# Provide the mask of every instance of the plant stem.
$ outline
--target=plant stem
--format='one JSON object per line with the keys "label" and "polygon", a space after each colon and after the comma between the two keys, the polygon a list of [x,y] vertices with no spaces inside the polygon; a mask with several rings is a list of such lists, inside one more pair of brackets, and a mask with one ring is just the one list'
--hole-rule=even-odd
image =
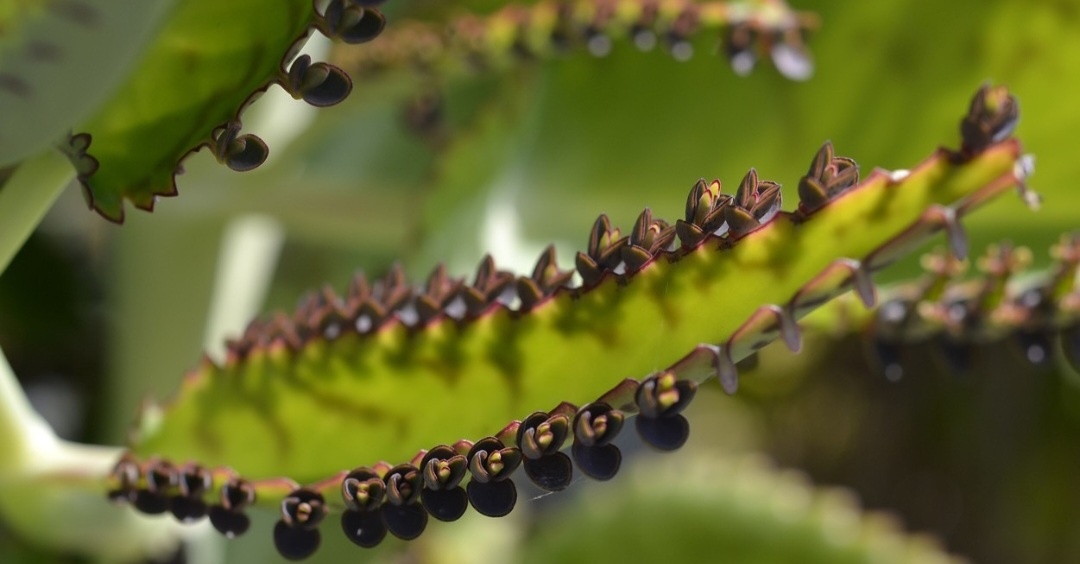
{"label": "plant stem", "polygon": [[75,444],[58,439],[49,425],[31,406],[8,363],[0,350],[0,443],[4,448],[4,455],[0,457],[0,523],[24,539],[59,552],[66,551],[107,561],[127,561],[149,557],[163,558],[174,550],[178,538],[183,534],[207,533],[210,528],[204,524],[197,530],[185,528],[174,521],[150,518],[125,507],[116,507],[105,500],[105,478],[122,451],[117,447]]}
{"label": "plant stem", "polygon": [[271,283],[284,238],[284,232],[280,223],[270,217],[254,214],[238,216],[229,222],[223,235],[206,329],[204,335],[204,347],[208,354],[219,359],[224,355],[224,341],[227,336],[242,334],[246,324],[261,308]]}
{"label": "plant stem", "polygon": [[57,437],[44,419],[33,409],[2,352],[0,350],[0,444],[4,445],[5,454],[0,459],[0,476],[18,471],[30,463],[36,451],[56,448]]}
{"label": "plant stem", "polygon": [[51,149],[22,163],[4,185],[0,189],[0,274],[4,271],[12,259],[32,232],[36,228],[61,192],[74,176],[74,171],[65,157],[55,150]]}

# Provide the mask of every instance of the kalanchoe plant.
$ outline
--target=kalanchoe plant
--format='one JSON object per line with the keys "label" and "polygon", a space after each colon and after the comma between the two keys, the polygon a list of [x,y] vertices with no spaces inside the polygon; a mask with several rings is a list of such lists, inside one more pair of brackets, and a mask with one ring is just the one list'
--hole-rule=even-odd
{"label": "kalanchoe plant", "polygon": [[[288,558],[307,557],[321,542],[317,526],[325,512],[346,509],[343,520],[373,519],[377,511],[388,533],[407,540],[422,534],[430,510],[448,520],[462,516],[465,497],[483,515],[509,513],[518,494],[508,478],[517,466],[541,490],[561,491],[571,483],[575,463],[588,476],[610,480],[621,465],[621,453],[611,442],[627,417],[640,413],[636,426],[644,441],[662,450],[674,450],[686,442],[690,424],[681,414],[701,382],[715,375],[730,393],[737,388],[736,362],[778,337],[796,352],[802,343],[796,318],[869,276],[869,271],[929,232],[947,229],[955,252],[966,247],[957,220],[990,198],[1024,182],[1027,171],[1017,141],[1007,138],[978,152],[941,150],[900,178],[880,170],[821,204],[813,192],[814,211],[779,212],[780,186],[749,172],[732,198],[720,198],[696,182],[688,198],[698,205],[719,204],[726,222],[702,237],[714,213],[691,210],[692,238],[676,246],[677,229],[644,210],[625,239],[601,216],[590,233],[582,285],[571,285],[573,272],[558,269],[553,248],[544,251],[531,275],[492,293],[493,264],[489,256],[481,262],[471,288],[438,265],[419,288],[408,284],[397,270],[374,286],[359,274],[344,298],[325,290],[302,302],[296,312],[252,323],[222,365],[207,361],[186,379],[179,396],[143,421],[131,454],[146,461],[133,481],[129,459],[120,462],[109,481],[139,507],[144,498],[168,500],[177,480],[168,461],[192,460],[248,479],[259,504],[280,505],[283,516],[274,531],[275,546]],[[653,356],[626,354],[625,350],[684,351],[668,358],[669,369],[649,376]],[[786,277],[748,267],[751,261],[786,261]],[[823,240],[836,241],[825,250],[792,256],[785,250]],[[445,485],[460,483],[466,465],[473,471],[467,493],[445,494]],[[333,429],[349,429],[366,439],[343,447]],[[857,224],[862,237],[845,239],[830,234]],[[350,535],[357,544],[375,544],[380,536]],[[480,307],[467,308],[465,296],[487,297]],[[663,319],[666,329],[659,335],[648,330]],[[583,358],[602,359],[603,374]],[[282,500],[279,491],[284,483],[293,491]],[[619,260],[603,246],[619,246]],[[426,398],[418,411],[409,398]],[[165,511],[156,501],[143,511]],[[547,351],[554,345],[562,355],[552,358]],[[582,333],[605,336],[598,340],[581,338]],[[244,449],[254,440],[265,448]]]}
{"label": "kalanchoe plant", "polygon": [[[333,538],[364,548],[431,537],[437,522],[510,515],[532,497],[518,490],[565,491],[579,475],[605,482],[632,472],[640,460],[625,453],[639,441],[658,451],[690,450],[696,415],[686,409],[716,380],[729,395],[739,389],[745,361],[776,339],[796,353],[810,335],[867,330],[888,380],[903,374],[902,346],[926,339],[938,344],[945,365],[968,370],[972,344],[1010,340],[1029,363],[1045,366],[1059,340],[1073,366],[1079,365],[1075,235],[1063,238],[1048,274],[1017,280],[1031,255],[1004,243],[978,262],[985,275],[976,281],[954,281],[970,245],[960,219],[1014,186],[1032,208],[1039,199],[1025,184],[1032,163],[1014,137],[1020,105],[1005,87],[985,84],[970,101],[957,149],[939,149],[909,170],[861,172],[828,141],[813,156],[784,212],[780,184],[748,171],[734,190],[702,178],[689,189],[681,219],[669,223],[646,207],[627,230],[600,213],[568,269],[550,244],[525,275],[485,254],[473,275],[460,277],[442,263],[414,283],[400,262],[376,279],[358,273],[340,295],[329,285],[307,295],[293,311],[258,317],[225,343],[222,356],[208,352],[168,402],[143,406],[126,450],[76,446],[58,440],[33,414],[0,361],[0,432],[10,435],[11,462],[0,463],[0,513],[25,535],[67,550],[120,560],[157,554],[200,525],[230,539],[258,537],[285,559],[309,559]],[[818,21],[777,1],[569,0],[505,6],[486,14],[444,13],[445,7],[398,8],[367,0],[281,0],[274,6],[182,0],[123,12],[78,1],[30,3],[0,13],[0,27],[21,32],[0,47],[0,104],[15,134],[1,133],[0,204],[18,200],[38,183],[56,184],[58,166],[79,180],[92,209],[116,223],[124,219],[124,199],[149,211],[159,196],[173,196],[185,159],[201,148],[234,172],[262,167],[273,148],[246,129],[247,107],[273,84],[313,107],[335,106],[357,91],[424,82],[428,93],[403,109],[413,133],[479,132],[485,126],[460,118],[454,89],[476,77],[528,71],[550,59],[612,59],[624,43],[640,52],[660,46],[673,60],[687,62],[710,36],[738,76],[767,55],[784,78],[806,80],[815,69],[804,42]],[[27,67],[26,61],[53,62],[54,42],[74,27],[80,31],[63,48],[83,49],[120,28],[132,38],[103,47],[85,100],[55,114],[27,93],[79,83],[60,69]],[[939,231],[945,233],[949,253],[929,261],[931,275],[885,292],[881,308],[872,276]],[[681,491],[694,490],[703,500],[724,496],[688,464],[669,471],[677,480],[647,480],[649,492],[663,496],[665,511],[693,511],[692,504],[672,503]],[[52,201],[50,196],[28,207],[0,208],[24,221],[0,228],[0,269]],[[825,539],[815,550],[877,554],[896,550],[896,538],[876,539],[855,546]],[[333,64],[299,51],[314,30],[349,47],[330,54]],[[835,508],[810,515],[790,507],[774,513],[828,531]],[[451,135],[427,146],[450,156],[458,152]],[[672,546],[682,541],[666,521],[655,530]],[[753,510],[730,511],[786,530]],[[779,486],[792,484],[758,468],[754,473]],[[121,548],[103,548],[114,537],[130,542]],[[943,557],[936,547],[913,555]],[[394,13],[420,15],[397,24]]]}

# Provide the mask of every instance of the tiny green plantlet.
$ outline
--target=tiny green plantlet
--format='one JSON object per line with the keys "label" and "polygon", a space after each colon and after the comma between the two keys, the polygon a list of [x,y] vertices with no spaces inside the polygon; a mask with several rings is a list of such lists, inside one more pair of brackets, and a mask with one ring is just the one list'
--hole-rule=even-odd
{"label": "tiny green plantlet", "polygon": [[342,297],[327,289],[311,296],[294,312],[254,321],[220,364],[205,359],[169,404],[144,412],[129,454],[119,461],[108,481],[109,496],[148,513],[171,512],[182,521],[208,517],[224,535],[242,534],[249,526],[244,510],[254,504],[280,507],[281,518],[274,530],[275,545],[286,558],[303,558],[316,550],[324,517],[338,510],[346,535],[359,546],[374,546],[388,533],[407,540],[421,535],[430,517],[452,522],[471,506],[482,515],[503,516],[513,509],[517,495],[511,476],[519,469],[541,489],[556,491],[568,486],[575,469],[598,480],[610,479],[620,469],[621,453],[611,442],[632,416],[638,435],[661,451],[681,447],[690,430],[682,414],[699,384],[715,376],[730,394],[738,388],[737,362],[778,338],[795,352],[802,346],[798,319],[851,287],[867,307],[877,300],[870,275],[936,231],[945,231],[951,254],[964,259],[968,247],[959,219],[996,195],[1016,186],[1030,204],[1037,200],[1023,185],[1032,165],[1011,135],[1019,116],[1017,102],[1004,88],[983,86],[961,122],[961,149],[940,149],[909,171],[875,171],[860,181],[857,165],[826,143],[811,160],[807,174],[799,181],[799,204],[793,212],[781,211],[781,187],[750,170],[733,193],[724,193],[720,181],[694,183],[687,198],[684,218],[669,224],[645,210],[626,234],[600,215],[571,271],[558,268],[552,248],[542,254],[530,276],[514,276],[484,258],[471,284],[436,268],[420,288],[408,284],[399,269],[372,283],[359,274]]}

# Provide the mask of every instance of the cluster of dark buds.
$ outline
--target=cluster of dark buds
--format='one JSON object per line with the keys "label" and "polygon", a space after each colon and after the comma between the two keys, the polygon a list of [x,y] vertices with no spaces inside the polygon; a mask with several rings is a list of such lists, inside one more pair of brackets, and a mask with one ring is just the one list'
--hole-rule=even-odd
{"label": "cluster of dark buds", "polygon": [[[786,7],[772,11],[768,19],[747,14],[736,17],[724,2],[685,2],[663,6],[655,0],[593,0],[589,2],[559,0],[528,5],[511,5],[489,16],[466,16],[442,25],[414,23],[398,26],[378,45],[361,53],[349,54],[351,68],[367,72],[406,66],[429,68],[436,66],[440,57],[459,56],[478,71],[493,66],[509,52],[519,59],[533,60],[551,53],[563,54],[579,46],[595,57],[606,57],[613,51],[616,40],[625,35],[638,50],[650,51],[660,45],[677,61],[688,61],[695,53],[694,38],[703,31],[719,29],[722,47],[719,51],[727,55],[735,72],[743,76],[752,71],[762,54],[767,54],[785,77],[803,81],[812,74],[813,64],[805,46],[805,38],[818,21],[811,15],[792,12]],[[502,35],[511,28],[512,37],[507,39]]]}
{"label": "cluster of dark buds", "polygon": [[192,523],[208,517],[215,529],[230,539],[248,531],[251,522],[244,511],[256,501],[256,490],[253,484],[235,476],[228,476],[220,487],[217,498],[209,503],[206,498],[214,491],[215,473],[197,464],[189,464],[177,467],[168,461],[153,458],[142,466],[129,456],[123,456],[114,467],[111,478],[113,486],[107,495],[110,500],[120,503],[130,503],[140,512],[151,515],[170,513],[180,522]]}
{"label": "cluster of dark buds", "polygon": [[719,179],[708,183],[703,179],[696,182],[688,194],[684,219],[677,220],[673,226],[665,220],[654,218],[648,208],[640,214],[629,234],[624,237],[620,229],[612,227],[606,215],[598,216],[590,233],[587,250],[576,255],[576,266],[586,288],[598,284],[607,273],[621,276],[639,271],[662,254],[674,256],[677,251],[688,252],[700,245],[707,239],[724,237],[729,243],[759,228],[777,216],[782,201],[780,185],[774,182],[759,180],[755,170],[751,169],[744,178],[734,196],[723,194]]}
{"label": "cluster of dark buds", "polygon": [[721,193],[721,182],[717,179],[708,184],[702,178],[692,187],[686,201],[685,218],[676,222],[675,229],[684,249],[692,249],[711,236],[737,239],[755,230],[776,217],[782,203],[781,187],[777,182],[759,180],[756,170],[751,168],[741,182],[734,196]]}
{"label": "cluster of dark buds", "polygon": [[[694,397],[696,383],[677,380],[671,371],[649,377],[640,383],[627,379],[603,397],[634,397],[623,411],[602,400],[577,408],[565,402],[551,412],[537,412],[508,426],[500,434],[474,442],[460,441],[453,446],[441,445],[421,453],[409,463],[358,468],[337,477],[306,487],[296,487],[294,482],[280,479],[252,483],[224,469],[212,472],[194,464],[179,467],[157,458],[141,465],[127,455],[113,467],[109,499],[129,503],[144,514],[172,513],[180,522],[191,523],[207,517],[217,530],[230,539],[247,531],[251,523],[245,511],[255,503],[257,492],[265,486],[264,499],[284,487],[292,488],[279,505],[280,517],[273,530],[273,542],[281,556],[296,561],[312,555],[322,542],[319,527],[335,506],[343,508],[340,515],[341,530],[352,543],[367,549],[378,545],[389,535],[408,541],[421,536],[431,518],[448,522],[461,518],[470,506],[483,516],[500,517],[511,513],[518,500],[517,486],[511,478],[519,467],[536,487],[551,492],[566,489],[572,481],[575,464],[584,475],[597,480],[609,480],[617,475],[623,456],[614,443],[628,415],[638,410],[637,429],[643,441],[666,452],[684,445],[690,429],[681,412]],[[332,505],[325,496],[336,489],[342,503]],[[564,452],[571,437],[570,457]],[[215,490],[215,480],[224,482]]]}

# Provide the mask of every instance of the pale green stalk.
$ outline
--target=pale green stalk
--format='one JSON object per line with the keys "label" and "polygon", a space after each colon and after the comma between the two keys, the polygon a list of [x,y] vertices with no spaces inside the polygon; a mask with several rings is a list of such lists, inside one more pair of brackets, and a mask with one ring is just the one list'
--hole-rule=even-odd
{"label": "pale green stalk", "polygon": [[5,184],[0,187],[0,274],[4,271],[12,259],[74,176],[74,171],[67,159],[56,150],[49,150],[22,163]]}
{"label": "pale green stalk", "polygon": [[47,423],[34,411],[5,358],[0,351],[0,444],[4,445],[5,454],[0,459],[0,485],[2,485],[4,477],[16,472],[29,465],[34,457],[35,452],[55,449],[59,441]]}
{"label": "pale green stalk", "polygon": [[[31,406],[7,362],[0,353],[0,444],[5,445],[5,456],[0,458],[0,519],[22,537],[55,550],[66,550],[108,561],[124,561],[162,555],[173,549],[179,537],[184,536],[200,540],[190,548],[201,562],[221,561],[223,553],[222,543],[209,540],[215,538],[206,522],[197,527],[182,526],[169,518],[143,516],[129,507],[113,506],[105,500],[103,480],[121,454],[121,448],[75,444],[60,440],[45,420]],[[265,217],[243,216],[229,223],[222,242],[206,336],[207,343],[219,342],[226,333],[233,333],[261,307],[284,236],[279,224]]]}
{"label": "pale green stalk", "polygon": [[280,223],[266,216],[250,214],[240,216],[230,221],[226,228],[221,244],[203,345],[209,355],[219,358],[224,352],[224,342],[226,338],[242,333],[248,320],[255,316],[261,308],[270,285],[284,238],[284,232]]}
{"label": "pale green stalk", "polygon": [[66,551],[95,556],[106,561],[128,561],[150,555],[161,556],[174,546],[181,527],[172,520],[147,518],[126,508],[113,506],[105,499],[102,479],[120,455],[120,448],[74,444],[60,440],[39,414],[34,411],[6,360],[0,352],[0,443],[5,446],[4,456],[0,458],[0,520],[24,539],[59,552]]}

